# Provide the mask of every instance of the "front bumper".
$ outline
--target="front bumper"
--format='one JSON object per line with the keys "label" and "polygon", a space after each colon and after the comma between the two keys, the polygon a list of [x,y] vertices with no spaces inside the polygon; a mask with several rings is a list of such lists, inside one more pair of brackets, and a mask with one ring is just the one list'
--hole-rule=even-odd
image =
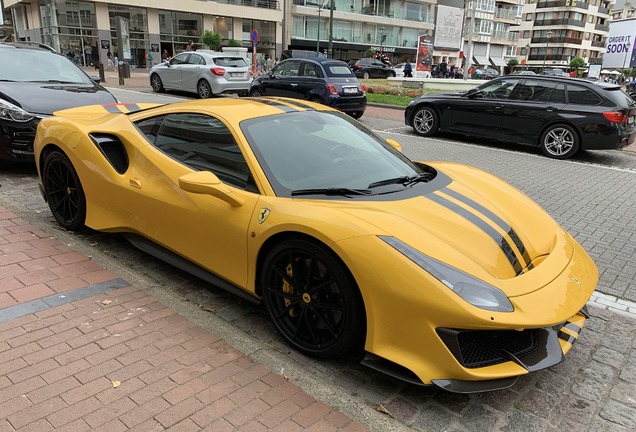
{"label": "front bumper", "polygon": [[0,159],[7,160],[16,161],[33,162],[34,158],[33,143],[36,134],[39,118],[25,123],[9,122],[4,121],[0,122]]}

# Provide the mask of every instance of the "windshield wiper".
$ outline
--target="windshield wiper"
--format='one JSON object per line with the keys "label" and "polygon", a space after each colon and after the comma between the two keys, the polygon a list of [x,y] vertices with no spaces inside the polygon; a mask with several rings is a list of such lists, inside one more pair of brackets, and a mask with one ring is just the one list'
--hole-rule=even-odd
{"label": "windshield wiper", "polygon": [[62,84],[77,84],[79,83],[69,81],[55,80],[34,80],[32,81],[26,81],[29,82],[45,83]]}
{"label": "windshield wiper", "polygon": [[331,187],[329,188],[324,188],[302,189],[292,191],[291,194],[293,196],[306,195],[341,195],[345,196],[350,195],[368,195],[373,193],[368,189],[355,189],[349,188]]}
{"label": "windshield wiper", "polygon": [[403,176],[392,178],[387,179],[374,182],[368,185],[368,188],[373,188],[393,184],[401,184],[405,186],[411,185],[415,183],[424,181],[428,181],[434,177],[431,173],[424,172],[411,176]]}

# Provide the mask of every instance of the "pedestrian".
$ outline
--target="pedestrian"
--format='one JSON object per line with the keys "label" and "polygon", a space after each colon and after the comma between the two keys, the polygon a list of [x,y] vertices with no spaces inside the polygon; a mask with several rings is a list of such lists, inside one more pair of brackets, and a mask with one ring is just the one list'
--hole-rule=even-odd
{"label": "pedestrian", "polygon": [[107,63],[106,70],[110,70],[114,69],[114,61],[113,56],[111,50],[107,51]]}
{"label": "pedestrian", "polygon": [[272,56],[268,56],[265,62],[265,68],[266,72],[267,72],[272,69],[273,65],[273,61],[271,57]]}
{"label": "pedestrian", "polygon": [[455,71],[456,67],[454,64],[450,66],[450,69],[449,76],[452,79],[456,78],[455,77]]}
{"label": "pedestrian", "polygon": [[404,74],[404,77],[412,77],[412,66],[410,62],[410,60],[407,60],[405,65],[404,66],[403,70]]}
{"label": "pedestrian", "polygon": [[446,58],[442,58],[442,62],[439,65],[439,78],[445,78],[447,77],[448,69],[448,65],[446,61]]}
{"label": "pedestrian", "polygon": [[189,41],[185,49],[185,51],[193,51],[193,40],[189,40]]}
{"label": "pedestrian", "polygon": [[84,51],[84,55],[85,57],[84,62],[84,66],[87,67],[92,66],[93,62],[92,57],[92,49],[90,45],[86,45]]}

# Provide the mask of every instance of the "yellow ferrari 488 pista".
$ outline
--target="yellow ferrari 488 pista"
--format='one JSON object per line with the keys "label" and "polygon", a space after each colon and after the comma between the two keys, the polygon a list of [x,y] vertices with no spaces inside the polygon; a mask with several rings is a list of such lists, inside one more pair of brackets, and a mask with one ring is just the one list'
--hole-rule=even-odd
{"label": "yellow ferrari 488 pista", "polygon": [[597,267],[578,243],[532,200],[491,174],[460,164],[414,162],[403,156],[396,141],[381,139],[355,120],[328,107],[291,99],[222,98],[162,105],[142,104],[99,105],[60,111],[40,122],[34,147],[42,192],[59,224],[69,230],[89,229],[123,233],[138,247],[245,298],[262,303],[283,337],[298,351],[321,358],[337,357],[354,350],[364,354],[364,364],[410,382],[438,386],[453,392],[476,392],[509,387],[521,375],[560,363],[578,337],[586,319],[585,306],[597,284]]}

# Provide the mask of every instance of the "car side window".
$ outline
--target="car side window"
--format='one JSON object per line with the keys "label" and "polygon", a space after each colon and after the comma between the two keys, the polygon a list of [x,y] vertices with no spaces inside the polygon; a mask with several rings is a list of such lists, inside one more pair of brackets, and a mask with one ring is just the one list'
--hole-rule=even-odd
{"label": "car side window", "polygon": [[490,82],[480,87],[480,93],[482,98],[489,99],[506,99],[508,98],[519,81],[520,80],[514,79],[503,79]]}
{"label": "car side window", "polygon": [[539,102],[548,102],[553,91],[557,83],[536,81],[527,81],[520,86],[511,99],[516,100]]}
{"label": "car side window", "polygon": [[258,192],[246,161],[230,130],[218,119],[207,115],[192,113],[180,113],[164,116],[153,144],[157,148],[164,153],[183,164],[197,171],[209,171],[215,174],[223,182],[229,185],[254,192]]}
{"label": "car side window", "polygon": [[601,104],[602,100],[597,94],[590,90],[582,86],[570,84],[568,84],[567,89],[568,102],[571,104],[592,105],[596,105]]}
{"label": "car side window", "polygon": [[318,69],[316,65],[312,63],[307,62],[303,62],[303,69],[302,76],[313,77],[320,77],[320,74]]}
{"label": "car side window", "polygon": [[184,64],[188,63],[188,58],[190,55],[189,53],[187,54],[180,54],[176,56],[170,60],[170,65],[177,65]]}
{"label": "car side window", "polygon": [[135,124],[149,142],[154,145],[160,127],[165,117],[166,116],[158,116],[136,122]]}
{"label": "car side window", "polygon": [[289,60],[291,61],[286,61],[282,63],[274,70],[273,74],[276,76],[298,76],[301,62],[296,60]]}
{"label": "car side window", "polygon": [[206,63],[202,56],[195,54],[191,54],[189,60],[188,59],[188,64],[199,65],[205,65]]}
{"label": "car side window", "polygon": [[558,84],[550,96],[549,101],[549,102],[556,103],[565,104],[566,102],[565,91],[565,86],[562,84]]}

